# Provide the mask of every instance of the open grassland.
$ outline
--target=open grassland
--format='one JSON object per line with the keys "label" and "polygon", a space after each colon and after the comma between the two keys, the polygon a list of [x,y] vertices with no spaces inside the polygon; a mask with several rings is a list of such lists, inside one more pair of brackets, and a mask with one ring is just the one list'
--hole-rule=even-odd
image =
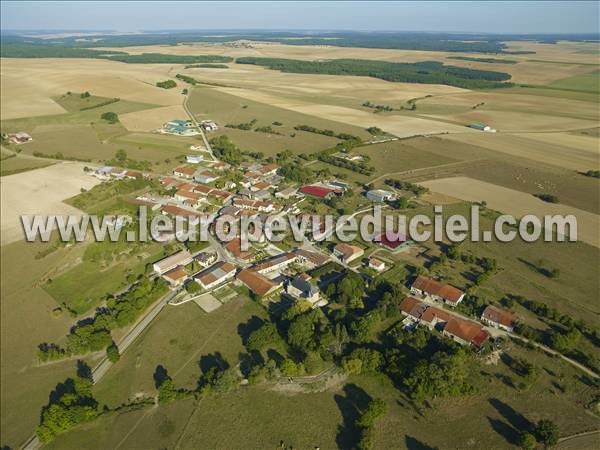
{"label": "open grassland", "polygon": [[81,188],[88,189],[99,183],[99,180],[84,173],[82,163],[62,163],[47,167],[4,177],[2,177],[2,187],[1,191],[2,205],[2,220],[0,225],[2,233],[2,245],[22,239],[24,235],[22,229],[20,215],[49,214],[71,214],[80,215],[81,211],[64,203],[64,200],[78,193]]}
{"label": "open grassland", "polygon": [[119,414],[110,414],[59,437],[49,448],[74,448],[84,445],[88,448],[125,448],[157,445],[181,448],[265,448],[277,446],[280,441],[296,448],[351,448],[357,441],[357,431],[352,424],[357,408],[362,408],[370,398],[385,399],[389,409],[387,414],[374,428],[374,447],[379,448],[421,448],[425,445],[443,448],[510,448],[517,443],[519,430],[540,419],[550,418],[567,434],[594,429],[598,419],[585,411],[580,405],[588,402],[594,391],[581,381],[580,374],[560,360],[548,357],[537,351],[525,350],[513,345],[507,350],[510,357],[525,358],[544,370],[537,383],[526,391],[517,391],[513,385],[517,377],[504,362],[480,366],[481,371],[471,380],[477,387],[476,393],[460,398],[437,399],[425,407],[417,408],[386,379],[356,376],[330,388],[311,393],[280,393],[268,386],[243,387],[227,394],[213,395],[196,402],[190,398],[164,406]]}
{"label": "open grassland", "polygon": [[1,348],[1,424],[0,428],[2,444],[16,449],[29,438],[39,421],[39,415],[42,405],[47,403],[49,394],[57,383],[72,375],[75,360],[38,365],[36,357],[37,345],[43,342],[62,342],[66,332],[76,321],[65,312],[53,312],[58,305],[55,300],[40,287],[39,281],[53,271],[55,267],[60,267],[77,257],[81,249],[77,246],[60,247],[43,258],[35,257],[39,253],[52,248],[55,243],[36,243],[16,242],[1,247],[1,312],[0,316]]}
{"label": "open grassland", "polygon": [[231,367],[238,363],[239,354],[245,351],[241,340],[246,324],[252,329],[252,325],[266,316],[266,311],[257,304],[244,297],[239,297],[228,302],[209,314],[202,311],[193,301],[179,306],[167,306],[156,320],[124,355],[101,382],[95,387],[95,394],[100,401],[111,406],[116,406],[139,395],[153,395],[156,389],[152,375],[158,365],[164,366],[177,385],[195,390],[200,373],[200,367],[206,368],[222,357]]}
{"label": "open grassland", "polygon": [[531,195],[510,189],[477,180],[461,177],[455,177],[428,181],[421,184],[435,192],[439,192],[454,197],[472,202],[486,201],[490,208],[505,213],[510,214],[517,218],[521,218],[526,215],[532,214],[541,219],[543,224],[543,216],[548,214],[573,215],[577,218],[577,239],[600,248],[600,237],[598,231],[600,227],[600,216],[586,211],[564,205],[547,203]]}

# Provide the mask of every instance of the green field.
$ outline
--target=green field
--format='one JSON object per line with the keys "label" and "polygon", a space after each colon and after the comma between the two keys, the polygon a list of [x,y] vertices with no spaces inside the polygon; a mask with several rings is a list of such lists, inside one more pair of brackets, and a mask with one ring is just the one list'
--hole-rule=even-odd
{"label": "green field", "polygon": [[579,75],[556,81],[550,84],[549,86],[560,89],[570,90],[600,94],[600,71],[596,70],[587,74]]}
{"label": "green field", "polygon": [[[213,88],[197,87],[192,90],[188,104],[190,109],[199,120],[209,118],[216,121],[220,126],[219,134],[227,134],[238,145],[244,150],[261,151],[267,156],[273,155],[283,150],[288,149],[296,153],[311,153],[334,146],[341,140],[317,134],[294,130],[296,125],[307,125],[322,129],[329,129],[339,133],[347,133],[367,139],[371,136],[363,129],[350,125],[320,118],[257,102],[221,92]],[[235,124],[246,123],[256,119],[253,129],[262,126],[270,126],[281,135],[227,128],[225,124]],[[273,125],[273,122],[281,122],[281,126]]]}

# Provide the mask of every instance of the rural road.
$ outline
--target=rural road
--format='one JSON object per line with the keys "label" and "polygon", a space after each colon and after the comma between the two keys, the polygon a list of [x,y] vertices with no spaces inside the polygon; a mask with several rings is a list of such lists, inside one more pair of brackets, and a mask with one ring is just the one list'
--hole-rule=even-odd
{"label": "rural road", "polygon": [[[155,305],[117,344],[120,354],[122,354],[146,328],[152,321],[168,303],[171,300],[179,293],[179,289],[174,291],[171,291],[160,299]],[[92,371],[92,376],[94,383],[97,383],[106,373],[113,364],[105,357]]]}
{"label": "rural road", "polygon": [[197,121],[195,117],[188,107],[187,104],[189,97],[188,93],[184,98],[183,105],[182,105],[185,111],[188,115],[190,119],[199,130],[203,140],[206,149],[210,154],[213,161],[217,161],[206,137],[205,133],[203,129]]}

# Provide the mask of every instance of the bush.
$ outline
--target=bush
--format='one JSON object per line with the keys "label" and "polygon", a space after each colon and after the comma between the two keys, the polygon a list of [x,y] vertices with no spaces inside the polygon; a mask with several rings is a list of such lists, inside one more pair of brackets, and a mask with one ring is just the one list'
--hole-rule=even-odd
{"label": "bush", "polygon": [[112,112],[106,112],[101,115],[101,119],[102,119],[110,123],[111,124],[117,123],[119,120],[118,116],[116,113]]}
{"label": "bush", "polygon": [[557,196],[550,194],[543,193],[541,194],[534,194],[534,196],[542,200],[543,201],[550,203],[559,203],[559,200]]}
{"label": "bush", "polygon": [[120,355],[119,350],[117,346],[113,341],[106,349],[107,358],[111,363],[115,363],[120,359]]}
{"label": "bush", "polygon": [[173,80],[168,80],[164,81],[158,82],[157,81],[156,86],[164,89],[171,89],[176,87],[177,85],[175,81]]}

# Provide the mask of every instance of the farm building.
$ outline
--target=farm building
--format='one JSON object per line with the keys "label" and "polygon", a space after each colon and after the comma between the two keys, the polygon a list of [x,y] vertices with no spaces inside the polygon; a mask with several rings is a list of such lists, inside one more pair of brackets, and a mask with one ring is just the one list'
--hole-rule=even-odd
{"label": "farm building", "polygon": [[33,140],[33,139],[28,133],[24,132],[19,132],[12,134],[8,134],[8,139],[12,142],[16,144],[21,144],[29,142]]}
{"label": "farm building", "polygon": [[518,319],[516,315],[511,312],[490,305],[486,307],[481,316],[481,321],[493,327],[505,330],[505,331],[512,332],[516,323]]}
{"label": "farm building", "polygon": [[300,188],[299,193],[309,197],[321,199],[329,199],[336,194],[334,190],[320,186],[312,185],[308,185]]}
{"label": "farm building", "polygon": [[399,307],[401,313],[412,323],[420,325],[424,325],[431,329],[436,329],[446,336],[463,345],[472,345],[479,348],[485,344],[490,336],[480,325],[474,322],[456,317],[447,312],[442,309],[431,306],[421,301],[411,297],[407,297],[401,303]]}
{"label": "farm building", "polygon": [[171,286],[175,287],[179,286],[183,284],[187,278],[187,274],[182,265],[177,267],[167,272],[162,276]]}
{"label": "farm building", "polygon": [[400,251],[402,249],[407,247],[414,242],[410,240],[405,236],[399,233],[393,233],[388,234],[384,232],[377,236],[371,241],[385,248],[393,253]]}
{"label": "farm building", "polygon": [[187,155],[186,158],[186,162],[189,163],[194,164],[198,164],[202,162],[203,160],[203,156],[201,155]]}
{"label": "farm building", "polygon": [[194,275],[194,280],[203,288],[207,290],[217,286],[234,277],[236,269],[234,265],[228,262],[220,261],[208,268]]}
{"label": "farm building", "polygon": [[297,257],[297,262],[305,266],[309,269],[322,266],[329,261],[328,257],[319,253],[306,250],[302,249],[296,249],[292,251]]}
{"label": "farm building", "polygon": [[158,131],[163,134],[170,134],[184,136],[191,136],[198,135],[199,131],[197,130],[192,122],[188,120],[173,120],[164,124]]}
{"label": "farm building", "polygon": [[219,176],[209,171],[205,171],[194,175],[194,181],[195,181],[202,184],[207,184],[211,183],[215,181],[219,178]]}
{"label": "farm building", "polygon": [[410,288],[411,293],[423,296],[424,297],[429,297],[437,301],[441,301],[451,306],[456,306],[464,299],[465,293],[462,291],[450,285],[444,284],[430,278],[422,276],[418,276]]}
{"label": "farm building", "polygon": [[207,131],[216,131],[218,130],[218,126],[217,125],[214,121],[210,120],[203,120],[201,123],[202,128]]}
{"label": "farm building", "polygon": [[113,167],[109,166],[103,166],[95,169],[94,172],[95,175],[101,177],[109,177],[113,171]]}
{"label": "farm building", "polygon": [[394,193],[389,191],[378,189],[375,190],[369,190],[366,194],[367,199],[368,199],[375,202],[383,202],[391,200],[394,198]]}
{"label": "farm building", "polygon": [[242,282],[246,287],[259,296],[263,297],[275,292],[282,284],[274,281],[251,269],[243,269],[237,276],[238,280]]}
{"label": "farm building", "polygon": [[488,132],[496,132],[496,130],[487,125],[483,123],[477,122],[475,122],[470,124],[469,123],[468,127],[474,129],[481,131]]}
{"label": "farm building", "polygon": [[342,262],[347,264],[356,259],[360,257],[364,254],[364,250],[362,248],[344,243],[339,243],[334,247],[333,254],[335,256]]}
{"label": "farm building", "polygon": [[233,202],[233,206],[240,209],[246,209],[269,213],[269,212],[278,211],[282,208],[280,205],[274,203],[258,200],[250,200],[239,198],[234,198]]}
{"label": "farm building", "polygon": [[296,254],[290,253],[284,253],[263,261],[251,269],[257,272],[263,274],[271,272],[282,269],[295,262],[297,258]]}
{"label": "farm building", "polygon": [[298,189],[295,187],[289,187],[275,193],[275,197],[278,198],[286,200],[297,195]]}
{"label": "farm building", "polygon": [[184,266],[192,262],[192,256],[186,249],[181,251],[161,260],[157,261],[153,266],[154,271],[158,274],[161,275],[179,266]]}
{"label": "farm building", "polygon": [[443,329],[442,333],[460,344],[465,345],[470,344],[478,348],[479,348],[485,344],[489,338],[489,335],[480,325],[470,321],[452,317],[454,318],[449,319]]}

